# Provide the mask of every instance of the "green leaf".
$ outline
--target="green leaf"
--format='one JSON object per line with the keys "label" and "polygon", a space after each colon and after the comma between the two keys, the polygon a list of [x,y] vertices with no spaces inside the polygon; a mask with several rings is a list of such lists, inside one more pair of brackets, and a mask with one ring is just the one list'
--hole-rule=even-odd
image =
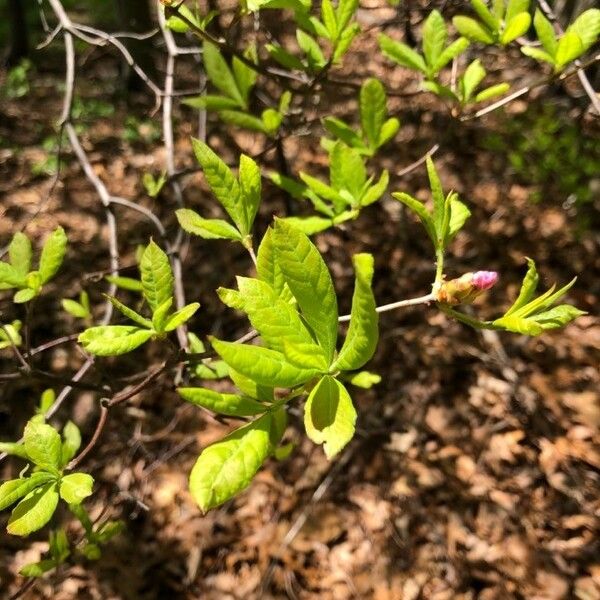
{"label": "green leaf", "polygon": [[307,382],[319,372],[315,369],[302,369],[290,364],[282,353],[263,347],[227,342],[215,339],[210,339],[215,350],[232,369],[264,386],[275,387],[292,387]]}
{"label": "green leaf", "polygon": [[336,17],[338,29],[340,31],[344,31],[357,10],[359,5],[359,0],[339,0],[336,11]]}
{"label": "green leaf", "polygon": [[431,69],[437,64],[440,57],[447,39],[447,30],[445,22],[439,11],[433,10],[426,19],[422,29],[423,41],[423,50],[426,62]]}
{"label": "green leaf", "polygon": [[267,409],[266,406],[249,397],[233,394],[219,393],[209,389],[203,388],[178,388],[178,392],[183,399],[191,403],[216,413],[231,416],[252,416],[264,413]]}
{"label": "green leaf", "polygon": [[258,384],[251,379],[232,369],[229,369],[229,376],[239,390],[246,396],[264,402],[272,403],[274,400],[274,388],[271,386],[265,386]]}
{"label": "green leaf", "polygon": [[463,102],[468,102],[471,98],[475,90],[486,76],[486,72],[479,59],[476,59],[468,66],[461,80]]}
{"label": "green leaf", "polygon": [[470,217],[471,213],[468,207],[455,196],[453,196],[450,201],[450,219],[448,236],[448,240],[452,240],[458,232],[463,227],[466,220]]}
{"label": "green leaf", "polygon": [[374,385],[380,383],[381,377],[377,374],[367,371],[361,371],[352,375],[346,380],[351,384],[357,387],[365,389],[370,389]]}
{"label": "green leaf", "polygon": [[171,307],[173,303],[173,298],[169,297],[160,305],[154,311],[152,317],[152,327],[156,332],[163,333],[167,317],[170,311]]}
{"label": "green leaf", "polygon": [[382,83],[378,80],[373,78],[368,78],[361,86],[359,99],[360,115],[362,129],[371,147],[376,147],[380,138],[381,130],[387,114],[385,90]]}
{"label": "green leaf", "polygon": [[281,124],[283,120],[283,115],[275,109],[271,108],[266,108],[261,114],[261,119],[264,126],[266,132],[270,135],[274,135],[278,131]]}
{"label": "green leaf", "polygon": [[348,191],[354,200],[358,200],[365,184],[367,178],[366,174],[365,161],[358,151],[345,145],[341,142],[336,142],[330,154],[330,175],[331,185],[336,191],[340,192],[344,190]]}
{"label": "green leaf", "polygon": [[142,282],[133,278],[128,277],[116,276],[105,276],[106,281],[115,285],[119,288],[124,289],[130,291],[139,292],[143,292],[143,287]]}
{"label": "green leaf", "polygon": [[423,81],[422,84],[422,88],[427,91],[433,93],[442,98],[446,98],[454,102],[460,101],[456,94],[449,88],[437,82],[433,81]]}
{"label": "green leaf", "polygon": [[259,279],[269,284],[279,297],[283,297],[287,300],[290,300],[289,288],[287,288],[283,274],[276,259],[273,235],[274,231],[270,226],[266,232],[260,245],[257,254],[257,272]]}
{"label": "green leaf", "polygon": [[[320,367],[325,371],[328,365],[320,347],[316,345],[294,306],[279,298],[277,294],[268,283],[257,279],[238,277],[239,294],[221,287],[218,291],[222,301],[231,306],[239,308],[247,313],[253,327],[257,330],[267,346],[279,352],[284,352],[284,343],[311,346],[312,355],[320,358]],[[232,293],[236,294],[235,301],[240,305],[229,304],[227,297]]]}
{"label": "green leaf", "polygon": [[550,55],[546,52],[538,48],[533,47],[529,46],[521,46],[521,52],[526,55],[536,60],[542,61],[555,65],[555,59]]}
{"label": "green leaf", "polygon": [[466,50],[470,43],[466,37],[460,37],[443,50],[439,56],[435,64],[431,65],[433,74],[436,74],[451,61]]}
{"label": "green leaf", "polygon": [[247,108],[247,105],[238,87],[233,74],[222,55],[219,49],[213,44],[204,40],[203,49],[203,65],[207,75],[212,84],[227,96],[236,101],[241,108]]}
{"label": "green leaf", "polygon": [[0,262],[0,289],[5,289],[25,285],[25,276],[12,266],[4,262]]}
{"label": "green leaf", "polygon": [[199,236],[205,239],[227,239],[242,242],[242,237],[238,230],[226,221],[219,219],[204,219],[197,213],[190,209],[177,209],[176,214],[180,226],[187,232]]}
{"label": "green leaf", "polygon": [[497,328],[512,332],[530,336],[537,336],[543,332],[543,327],[533,320],[524,317],[512,316],[505,316],[501,318],[493,321],[493,325]]}
{"label": "green leaf", "polygon": [[437,234],[437,242],[433,242],[437,247],[442,240],[443,242],[443,225],[445,213],[445,201],[441,184],[439,177],[432,159],[428,156],[426,160],[427,171],[433,198],[433,214],[432,216],[436,234]]}
{"label": "green leaf", "polygon": [[327,62],[327,61],[317,41],[301,29],[296,29],[296,36],[298,44],[307,56],[309,66],[313,71],[322,68]]}
{"label": "green leaf", "polygon": [[389,174],[387,170],[384,170],[381,175],[379,181],[375,184],[369,187],[365,193],[360,200],[361,206],[367,206],[371,204],[380,199],[385,192],[387,188],[389,181]]}
{"label": "green leaf", "polygon": [[504,18],[506,23],[510,23],[513,18],[519,14],[524,13],[528,13],[529,9],[530,0],[508,0],[506,11]]}
{"label": "green leaf", "polygon": [[528,268],[527,272],[523,280],[519,294],[512,306],[506,312],[504,316],[506,317],[511,315],[524,306],[529,303],[537,288],[539,282],[539,278],[534,260],[527,258]]}
{"label": "green leaf", "polygon": [[114,356],[124,354],[129,352],[140,346],[150,339],[154,333],[153,331],[132,326],[123,326],[115,325],[113,326],[100,326],[89,328],[82,332],[79,336],[78,340],[89,353],[99,356]]}
{"label": "green leaf", "polygon": [[483,102],[504,94],[510,89],[510,84],[506,83],[500,83],[486,88],[477,94],[474,98],[475,102]]}
{"label": "green leaf", "polygon": [[63,440],[61,448],[61,466],[64,467],[75,456],[81,445],[81,436],[79,428],[71,421],[68,421],[63,429],[62,434]]}
{"label": "green leaf", "polygon": [[85,307],[78,302],[71,299],[62,299],[62,306],[64,310],[73,316],[79,318],[88,318],[89,314]]}
{"label": "green leaf", "polygon": [[44,574],[57,567],[56,561],[52,559],[46,559],[33,563],[29,563],[24,566],[19,570],[19,574],[25,577],[33,577],[35,578],[43,576]]}
{"label": "green leaf", "polygon": [[494,32],[498,31],[500,23],[498,19],[487,7],[483,0],[471,0],[471,4],[473,8],[483,22],[490,30]]}
{"label": "green leaf", "polygon": [[26,536],[33,532],[38,530],[48,523],[52,516],[59,501],[58,486],[56,482],[49,482],[42,486],[35,489],[25,496],[15,508],[12,513],[8,523],[7,530],[11,535]]}
{"label": "green leaf", "polygon": [[128,307],[122,303],[116,298],[111,296],[106,296],[113,306],[122,313],[122,314],[142,327],[148,329],[152,329],[152,322],[142,316],[132,309]]}
{"label": "green leaf", "polygon": [[324,199],[337,204],[345,202],[340,195],[337,190],[318,179],[303,172],[300,172],[299,175],[302,180],[315,194]]}
{"label": "green leaf", "polygon": [[8,249],[10,264],[18,273],[24,276],[28,273],[31,267],[32,249],[31,243],[28,237],[24,233],[18,232],[14,234]]}
{"label": "green leaf", "polygon": [[400,122],[397,118],[393,117],[384,122],[381,130],[379,139],[377,145],[379,147],[383,145],[389,141],[395,136],[398,131],[400,127]]}
{"label": "green leaf", "polygon": [[23,444],[22,443],[4,442],[0,442],[0,453],[5,453],[12,456],[16,456],[21,458],[28,459],[28,457]]}
{"label": "green leaf", "polygon": [[323,125],[328,132],[335,137],[340,139],[349,146],[357,148],[364,147],[364,144],[360,136],[349,126],[343,121],[331,116],[323,118]]}
{"label": "green leaf", "polygon": [[352,438],[354,434],[357,415],[348,392],[342,384],[331,376],[324,376],[312,390],[305,405],[304,418],[305,429],[309,438],[317,444],[323,444],[325,453],[329,460],[341,451]]}
{"label": "green leaf", "polygon": [[204,95],[201,96],[186,98],[182,100],[182,104],[198,109],[204,109],[210,111],[219,111],[240,108],[239,102],[238,101],[228,97],[215,95]]}
{"label": "green leaf", "polygon": [[25,427],[23,437],[25,450],[29,459],[38,466],[49,471],[54,472],[61,468],[61,455],[62,443],[59,433],[51,426],[41,422],[29,421]]}
{"label": "green leaf", "polygon": [[[238,88],[244,101],[244,106],[248,107],[248,102],[250,93],[256,82],[258,76],[257,71],[244,63],[237,57],[232,57],[232,67],[235,80]],[[257,59],[255,46],[250,46],[244,53],[245,57],[255,64]]]}
{"label": "green leaf", "polygon": [[30,478],[21,478],[4,482],[0,487],[0,510],[3,510],[16,502],[21,498],[30,493],[31,491],[53,479],[53,475],[47,472],[37,472],[32,474]]}
{"label": "green leaf", "polygon": [[576,32],[567,30],[563,36],[559,40],[555,58],[556,60],[557,67],[562,68],[580,56],[584,51],[582,40]]}
{"label": "green leaf", "polygon": [[311,236],[315,234],[326,230],[330,228],[334,225],[332,219],[324,217],[314,216],[310,216],[306,217],[285,217],[283,220],[308,236]]}
{"label": "green leaf", "polygon": [[143,253],[140,265],[141,279],[144,296],[150,307],[153,312],[169,298],[172,298],[174,283],[172,272],[168,257],[165,253],[158,245],[151,241]]}
{"label": "green leaf", "polygon": [[17,304],[25,303],[31,300],[36,297],[37,293],[34,289],[26,288],[27,289],[22,289],[15,293],[13,298],[13,302]]}
{"label": "green leaf", "polygon": [[62,264],[66,252],[67,238],[65,233],[62,227],[57,227],[52,233],[46,241],[43,247],[40,258],[39,267],[39,271],[42,284],[50,280],[57,272]]}
{"label": "green leaf", "polygon": [[[177,33],[184,33],[188,32],[190,28],[188,24],[180,18],[175,15],[168,17],[165,23],[168,28]],[[178,4],[178,10],[181,14],[183,16],[198,27],[200,27],[200,24],[191,10],[184,4]]]}
{"label": "green leaf", "polygon": [[335,12],[331,2],[331,0],[322,0],[321,5],[321,15],[322,21],[326,28],[328,33],[328,39],[333,40],[337,38],[338,33],[338,29]]}
{"label": "green leaf", "polygon": [[373,257],[369,254],[358,254],[353,257],[356,275],[355,286],[353,297],[350,323],[347,335],[336,361],[332,364],[332,369],[345,370],[349,371],[361,368],[374,354],[378,339],[378,316],[376,310],[376,305],[371,286],[372,282],[374,265]]}
{"label": "green leaf", "polygon": [[542,11],[538,8],[535,12],[534,17],[534,27],[537,34],[538,38],[546,52],[554,59],[556,55],[558,44],[552,23],[545,17]]}
{"label": "green leaf", "polygon": [[253,131],[258,131],[262,133],[269,134],[270,132],[265,124],[263,120],[245,112],[229,110],[224,110],[219,112],[219,116],[224,122],[245,129],[249,129]]}
{"label": "green leaf", "polygon": [[164,331],[169,332],[174,330],[181,325],[189,320],[193,316],[200,306],[200,303],[192,303],[185,306],[168,317],[164,326]]}
{"label": "green leaf", "polygon": [[531,24],[531,17],[527,11],[516,15],[508,21],[500,40],[503,45],[505,45],[513,41],[527,32]]}
{"label": "green leaf", "polygon": [[494,44],[494,38],[490,32],[476,20],[466,16],[458,15],[453,18],[452,21],[455,27],[460,34],[469,40],[475,42],[480,42],[486,44]]}
{"label": "green leaf", "polygon": [[280,46],[275,44],[267,44],[265,47],[274,60],[287,69],[304,71],[304,66],[300,59],[290,53]]}
{"label": "green leaf", "polygon": [[584,12],[569,26],[568,30],[577,34],[581,41],[584,51],[588,50],[597,41],[600,34],[600,9],[593,8]]}
{"label": "green leaf", "polygon": [[224,208],[238,228],[243,236],[248,235],[249,231],[245,230],[245,212],[242,204],[240,187],[237,180],[227,165],[203,142],[197,139],[192,139],[192,143],[196,157],[204,172],[206,180],[215,196]]}
{"label": "green leaf", "polygon": [[86,498],[92,494],[92,489],[94,481],[91,475],[84,473],[73,473],[63,477],[60,482],[60,497],[69,504],[79,504]]}
{"label": "green leaf", "polygon": [[413,212],[418,216],[427,232],[434,246],[437,246],[437,238],[435,229],[435,225],[431,216],[422,202],[403,192],[396,192],[391,195],[404,204]]}
{"label": "green leaf", "polygon": [[237,430],[222,440],[204,449],[193,468],[190,477],[190,490],[201,510],[205,512],[225,502],[247,487],[258,470],[269,454],[270,442],[271,414],[266,414],[255,421]]}
{"label": "green leaf", "polygon": [[261,176],[259,167],[253,159],[243,154],[240,156],[239,171],[239,180],[241,191],[241,195],[246,214],[246,228],[249,233],[251,231],[261,200]]}
{"label": "green leaf", "polygon": [[325,354],[328,364],[332,359],[337,339],[338,317],[337,300],[331,276],[317,248],[312,244],[307,236],[284,222],[277,221],[274,230],[273,239],[276,250],[276,259],[285,279],[301,310],[304,318],[313,331]]}
{"label": "green leaf", "polygon": [[333,54],[332,60],[333,64],[338,64],[340,60],[347,51],[355,38],[361,32],[360,26],[356,23],[354,23],[344,29],[340,35]]}
{"label": "green leaf", "polygon": [[422,56],[405,44],[396,41],[384,34],[380,34],[378,39],[380,48],[384,55],[393,61],[408,68],[419,71],[426,74],[428,70],[427,66]]}

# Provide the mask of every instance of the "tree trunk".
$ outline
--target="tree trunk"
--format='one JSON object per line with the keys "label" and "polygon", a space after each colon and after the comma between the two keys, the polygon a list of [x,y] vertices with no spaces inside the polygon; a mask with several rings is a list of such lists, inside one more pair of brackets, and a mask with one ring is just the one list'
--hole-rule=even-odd
{"label": "tree trunk", "polygon": [[8,7],[11,35],[11,39],[8,54],[6,58],[6,63],[9,67],[17,64],[20,60],[28,55],[29,48],[27,31],[26,16],[26,4],[30,4],[31,0],[8,0]]}

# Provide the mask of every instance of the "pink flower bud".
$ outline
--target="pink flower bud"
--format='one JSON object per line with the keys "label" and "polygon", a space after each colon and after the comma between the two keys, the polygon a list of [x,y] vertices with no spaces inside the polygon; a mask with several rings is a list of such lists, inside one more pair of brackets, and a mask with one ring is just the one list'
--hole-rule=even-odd
{"label": "pink flower bud", "polygon": [[475,288],[482,291],[487,290],[494,286],[499,278],[499,274],[494,271],[479,271],[472,274],[472,283]]}
{"label": "pink flower bud", "polygon": [[499,276],[497,272],[493,271],[480,271],[472,273],[464,273],[461,277],[447,281],[443,281],[435,287],[433,291],[436,301],[447,304],[453,305],[470,303],[483,292],[493,287],[498,280]]}

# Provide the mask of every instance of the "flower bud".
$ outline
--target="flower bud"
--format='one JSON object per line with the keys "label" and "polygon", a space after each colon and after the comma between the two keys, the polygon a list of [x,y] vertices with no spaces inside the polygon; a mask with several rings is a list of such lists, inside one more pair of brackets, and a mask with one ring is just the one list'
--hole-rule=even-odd
{"label": "flower bud", "polygon": [[466,273],[459,278],[448,281],[443,281],[433,288],[433,293],[436,301],[447,304],[453,305],[470,303],[485,291],[493,287],[498,280],[499,276],[497,272],[493,271],[480,271]]}

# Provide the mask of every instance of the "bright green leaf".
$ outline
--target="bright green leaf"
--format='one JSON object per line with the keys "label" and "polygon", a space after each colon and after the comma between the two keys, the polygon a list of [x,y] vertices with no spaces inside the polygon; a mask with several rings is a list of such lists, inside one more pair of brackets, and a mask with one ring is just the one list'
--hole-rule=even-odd
{"label": "bright green leaf", "polygon": [[123,326],[115,325],[113,326],[100,326],[89,328],[82,332],[79,336],[78,340],[89,353],[100,356],[114,356],[124,354],[129,352],[140,346],[150,339],[154,333],[153,331],[132,326]]}
{"label": "bright green leaf", "polygon": [[84,473],[73,473],[63,477],[60,482],[60,497],[69,504],[80,504],[84,499],[92,494],[92,489],[94,481],[91,475]]}
{"label": "bright green leaf", "polygon": [[228,239],[234,241],[241,241],[242,237],[238,230],[229,223],[220,219],[204,219],[197,213],[190,209],[177,209],[176,214],[180,226],[187,232],[199,236],[205,239]]}
{"label": "bright green leaf", "polygon": [[212,84],[227,96],[236,101],[240,107],[246,108],[247,105],[239,89],[233,74],[227,63],[221,54],[220,50],[212,43],[205,41],[203,45],[203,65],[206,71],[208,77]]}
{"label": "bright green leaf", "polygon": [[59,501],[58,486],[56,482],[49,482],[42,486],[35,489],[25,496],[14,509],[9,519],[7,530],[11,535],[26,536],[33,532],[38,530],[48,523],[52,516]]}
{"label": "bright green leaf", "polygon": [[362,129],[371,147],[376,147],[380,138],[381,130],[387,114],[385,89],[382,83],[378,79],[368,78],[362,85],[360,90],[359,103],[360,116]]}
{"label": "bright green leaf", "polygon": [[200,306],[200,303],[192,303],[185,306],[168,317],[164,326],[164,331],[168,332],[172,331],[187,321],[193,316]]}
{"label": "bright green leaf", "polygon": [[24,276],[28,273],[31,267],[32,249],[31,243],[28,237],[20,231],[14,234],[8,249],[10,264],[18,273]]}
{"label": "bright green leaf", "polygon": [[233,394],[220,393],[206,388],[178,388],[178,392],[183,399],[191,403],[216,413],[231,416],[252,416],[264,413],[267,410],[266,406],[249,397]]}
{"label": "bright green leaf", "polygon": [[53,475],[47,472],[37,472],[27,478],[23,478],[7,481],[0,485],[0,510],[3,510],[16,502],[21,498],[25,496],[35,489],[53,479]]}
{"label": "bright green leaf", "polygon": [[152,240],[143,253],[140,265],[141,279],[144,296],[153,312],[168,299],[172,297],[174,284],[173,276],[169,260],[167,254],[157,245]]}
{"label": "bright green leaf", "polygon": [[52,472],[61,468],[61,455],[62,443],[59,433],[51,426],[41,422],[29,421],[25,427],[23,437],[25,450],[29,459],[38,466]]}
{"label": "bright green leaf", "polygon": [[66,252],[67,238],[65,233],[62,227],[57,227],[52,233],[46,241],[42,249],[39,265],[39,271],[42,284],[52,279],[62,264]]}

